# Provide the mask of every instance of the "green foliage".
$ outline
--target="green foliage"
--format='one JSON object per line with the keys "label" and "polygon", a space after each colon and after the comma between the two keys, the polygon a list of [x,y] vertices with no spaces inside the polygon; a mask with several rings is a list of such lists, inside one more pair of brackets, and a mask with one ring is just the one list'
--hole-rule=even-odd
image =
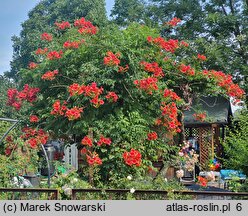
{"label": "green foliage", "polygon": [[22,29],[19,37],[15,36],[12,37],[14,53],[13,56],[13,60],[11,63],[11,71],[5,74],[13,78],[18,78],[20,69],[27,67],[29,62],[34,61],[34,56],[30,53],[43,44],[40,40],[40,35],[44,32],[50,31],[50,28],[53,27],[55,22],[67,21],[71,22],[78,18],[85,17],[91,20],[94,24],[98,26],[102,26],[107,23],[107,19],[105,5],[105,0],[69,0],[71,1],[63,0],[43,0],[34,7],[28,14],[29,18],[22,25]]}
{"label": "green foliage", "polygon": [[230,168],[238,170],[242,170],[247,176],[248,174],[248,166],[247,168],[248,160],[248,114],[246,109],[244,112],[240,114],[238,118],[234,123],[234,124],[233,128],[229,128],[227,132],[227,135],[223,143],[225,152],[228,158],[229,159],[225,160],[225,165]]}

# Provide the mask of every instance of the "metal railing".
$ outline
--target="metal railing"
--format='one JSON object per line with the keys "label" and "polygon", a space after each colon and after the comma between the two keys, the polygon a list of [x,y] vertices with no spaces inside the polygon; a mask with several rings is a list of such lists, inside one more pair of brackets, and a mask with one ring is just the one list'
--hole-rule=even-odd
{"label": "metal railing", "polygon": [[58,196],[59,194],[57,189],[52,189],[34,188],[0,188],[0,199],[3,200],[58,200],[59,198]]}

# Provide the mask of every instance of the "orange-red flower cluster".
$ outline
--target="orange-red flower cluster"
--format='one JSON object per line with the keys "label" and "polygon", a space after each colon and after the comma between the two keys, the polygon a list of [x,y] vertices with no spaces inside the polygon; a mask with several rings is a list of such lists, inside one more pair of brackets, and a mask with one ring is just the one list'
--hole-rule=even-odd
{"label": "orange-red flower cluster", "polygon": [[206,113],[204,112],[202,113],[194,113],[193,116],[195,119],[195,120],[199,121],[204,122],[206,118]]}
{"label": "orange-red flower cluster", "polygon": [[139,166],[141,165],[141,157],[142,157],[140,152],[138,150],[132,149],[131,148],[130,152],[124,152],[123,154],[123,158],[126,164],[130,166],[134,165],[138,167]]}
{"label": "orange-red flower cluster", "polygon": [[206,187],[207,187],[208,180],[206,178],[199,176],[198,177],[198,184],[199,182],[201,186]]}
{"label": "orange-red flower cluster", "polygon": [[129,65],[124,66],[126,67],[119,66],[118,72],[121,73],[125,72],[129,70]]}
{"label": "orange-red flower cluster", "polygon": [[150,94],[154,93],[152,92],[158,90],[157,81],[158,81],[157,78],[151,77],[147,77],[149,78],[145,78],[140,80],[135,80],[134,83],[135,84],[137,88],[144,90],[149,94]]}
{"label": "orange-red flower cluster", "polygon": [[85,90],[85,85],[80,85],[77,83],[72,83],[74,84],[70,85],[68,89],[70,96],[74,96],[83,94]]}
{"label": "orange-red flower cluster", "polygon": [[99,107],[99,106],[104,104],[104,101],[99,98],[99,96],[103,93],[103,89],[102,87],[98,88],[96,83],[94,82],[92,83],[90,84],[92,85],[89,85],[85,86],[85,90],[84,92],[85,96],[87,96],[91,98],[93,98],[89,101],[93,104],[94,104],[94,107]]}
{"label": "orange-red flower cluster", "polygon": [[61,49],[58,53],[58,51],[51,51],[47,54],[47,58],[50,60],[59,59],[62,57],[63,53],[63,52]]}
{"label": "orange-red flower cluster", "polygon": [[23,128],[22,132],[25,134],[21,135],[21,138],[26,141],[27,145],[28,143],[31,148],[38,148],[36,147],[40,144],[46,144],[49,137],[47,133],[42,129],[35,129],[27,127],[25,128]]}
{"label": "orange-red flower cluster", "polygon": [[64,48],[71,49],[75,49],[79,48],[79,47],[81,43],[80,41],[71,41],[73,42],[69,41],[66,41],[63,45]]}
{"label": "orange-red flower cluster", "polygon": [[58,74],[58,70],[53,70],[55,71],[48,71],[44,74],[43,74],[41,78],[44,80],[54,80],[56,75]]}
{"label": "orange-red flower cluster", "polygon": [[84,145],[91,147],[93,144],[93,142],[91,138],[87,136],[86,136],[81,140],[81,144]]}
{"label": "orange-red flower cluster", "polygon": [[164,95],[162,95],[166,98],[171,98],[169,99],[174,100],[177,101],[182,99],[176,94],[176,93],[171,90],[167,89],[164,90]]}
{"label": "orange-red flower cluster", "polygon": [[180,20],[182,19],[180,19],[176,17],[173,18],[173,19],[166,23],[166,24],[174,27],[175,26],[182,21]]}
{"label": "orange-red flower cluster", "polygon": [[67,28],[70,28],[70,23],[67,21],[62,21],[61,23],[55,22],[55,24],[59,30],[63,30]]}
{"label": "orange-red flower cluster", "polygon": [[217,71],[213,70],[209,71],[205,70],[203,71],[203,75],[207,76],[207,77],[215,79],[215,80],[217,83],[217,85],[224,89],[229,96],[234,98],[236,102],[240,101],[244,96],[245,93],[244,90],[239,87],[239,85],[233,83],[232,76],[228,74],[223,73],[222,71]]}
{"label": "orange-red flower cluster", "polygon": [[98,88],[96,83],[94,82],[90,84],[92,85],[86,85],[88,86],[82,85],[80,85],[76,83],[73,83],[73,84],[69,86],[68,90],[70,94],[70,96],[72,96],[84,94],[84,95],[89,97],[92,98],[90,101],[95,107],[99,107],[99,106],[104,104],[104,101],[100,99],[99,100],[99,96],[103,93],[103,89],[102,87]]}
{"label": "orange-red flower cluster", "polygon": [[109,93],[105,96],[106,98],[107,99],[111,102],[117,102],[118,98],[118,95],[114,92],[107,92]]}
{"label": "orange-red flower cluster", "polygon": [[108,145],[110,145],[112,141],[111,140],[110,138],[107,138],[102,135],[101,134],[100,139],[97,143],[98,146],[102,146],[103,144]]}
{"label": "orange-red flower cluster", "polygon": [[197,57],[199,60],[206,61],[207,59],[205,55],[198,54]]}
{"label": "orange-red flower cluster", "polygon": [[46,32],[45,31],[42,35],[41,33],[41,40],[52,41],[53,40],[53,36],[50,34]]}
{"label": "orange-red flower cluster", "polygon": [[120,53],[118,53],[114,54],[113,52],[109,51],[107,52],[107,56],[104,57],[104,64],[108,66],[118,66],[120,63],[119,56],[120,58]]}
{"label": "orange-red flower cluster", "polygon": [[84,17],[83,17],[80,19],[75,20],[74,25],[74,26],[78,28],[78,32],[81,34],[90,34],[92,35],[97,33],[98,29],[97,27],[93,25],[90,21],[86,21]]}
{"label": "orange-red flower cluster", "polygon": [[83,108],[74,107],[70,109],[67,109],[67,110],[65,114],[65,116],[70,120],[68,121],[75,120],[81,117],[81,113],[83,112]]}
{"label": "orange-red flower cluster", "polygon": [[163,101],[161,108],[162,114],[162,118],[157,119],[156,121],[156,125],[162,125],[166,127],[168,131],[173,132],[179,132],[181,131],[179,127],[181,124],[178,120],[178,110],[175,103],[173,102],[169,104],[165,104]]}
{"label": "orange-red flower cluster", "polygon": [[62,106],[61,103],[58,99],[53,105],[53,110],[51,112],[52,115],[57,115],[61,116],[65,115],[66,110],[67,112],[67,107],[65,105],[68,103],[64,102]]}
{"label": "orange-red flower cluster", "polygon": [[31,115],[29,119],[31,123],[35,123],[39,121],[39,118],[35,115]]}
{"label": "orange-red flower cluster", "polygon": [[39,88],[32,88],[27,84],[25,84],[23,90],[19,92],[17,89],[8,89],[7,93],[8,99],[7,105],[14,107],[16,110],[20,110],[21,106],[23,101],[26,101],[30,103],[34,102],[37,98],[37,93],[40,91]]}
{"label": "orange-red flower cluster", "polygon": [[83,108],[75,107],[74,107],[70,109],[66,107],[66,106],[67,103],[65,101],[63,105],[62,106],[59,100],[57,100],[53,105],[53,110],[51,112],[52,115],[65,116],[67,117],[69,121],[74,120],[75,120],[81,117],[81,113],[83,112]]}
{"label": "orange-red flower cluster", "polygon": [[144,61],[140,63],[141,65],[142,66],[143,66],[145,71],[153,73],[154,77],[163,77],[164,75],[162,68],[160,67],[159,66],[157,62],[151,62],[153,63],[144,62]]}
{"label": "orange-red flower cluster", "polygon": [[182,72],[184,74],[191,76],[195,75],[195,71],[194,68],[193,68],[189,65],[187,65],[181,64],[179,68],[180,72]]}
{"label": "orange-red flower cluster", "polygon": [[147,134],[147,139],[151,141],[152,140],[157,140],[158,136],[156,132],[152,132]]}
{"label": "orange-red flower cluster", "polygon": [[174,53],[177,48],[179,48],[179,44],[178,40],[171,39],[167,41],[163,38],[161,37],[153,38],[150,36],[148,36],[147,39],[148,42],[159,46],[161,48],[168,52]]}
{"label": "orange-red flower cluster", "polygon": [[[86,155],[87,161],[90,166],[96,165],[100,165],[102,164],[102,160],[101,160],[96,152],[91,153],[89,156],[88,154]],[[89,151],[88,153],[90,153]]]}
{"label": "orange-red flower cluster", "polygon": [[38,64],[33,62],[30,62],[28,68],[32,70],[33,69],[37,68],[38,66]]}
{"label": "orange-red flower cluster", "polygon": [[37,55],[43,55],[47,53],[48,49],[49,48],[43,48],[45,49],[38,48],[35,53]]}

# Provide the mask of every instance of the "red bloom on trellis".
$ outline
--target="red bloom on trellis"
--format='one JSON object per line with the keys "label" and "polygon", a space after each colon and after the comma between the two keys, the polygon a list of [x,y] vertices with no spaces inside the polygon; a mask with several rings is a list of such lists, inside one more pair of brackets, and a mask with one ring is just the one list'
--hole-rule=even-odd
{"label": "red bloom on trellis", "polygon": [[31,87],[27,84],[25,84],[23,89],[22,91],[18,93],[17,98],[21,100],[25,100],[31,103],[35,101],[37,98],[37,93],[41,90],[38,88],[33,88]]}
{"label": "red bloom on trellis", "polygon": [[55,77],[58,73],[58,70],[53,70],[55,71],[48,71],[44,74],[42,75],[41,79],[46,80],[50,80],[50,81],[55,79]]}
{"label": "red bloom on trellis", "polygon": [[42,35],[41,33],[41,40],[52,41],[53,40],[53,36],[50,34],[46,32],[45,31]]}
{"label": "red bloom on trellis", "polygon": [[70,109],[67,109],[67,110],[65,114],[66,117],[68,117],[69,121],[74,120],[75,120],[81,117],[81,113],[83,112],[83,108],[74,107]]}
{"label": "red bloom on trellis", "polygon": [[166,23],[166,24],[174,27],[175,26],[182,21],[180,20],[182,19],[175,17],[173,19]]}
{"label": "red bloom on trellis", "polygon": [[69,41],[66,41],[63,45],[64,48],[71,49],[71,48],[75,49],[79,48],[79,47],[81,43],[80,41],[71,41],[73,42]]}
{"label": "red bloom on trellis", "polygon": [[106,98],[107,99],[111,102],[117,102],[118,98],[118,95],[114,92],[107,92],[109,93],[105,96]]}
{"label": "red bloom on trellis", "polygon": [[103,89],[104,88],[100,87],[101,88],[97,87],[97,83],[93,82],[94,83],[90,83],[92,84],[90,85],[85,86],[85,90],[84,92],[85,96],[89,96],[89,97],[93,98],[102,94],[103,93]]}
{"label": "red bloom on trellis", "polygon": [[85,89],[85,86],[84,85],[80,85],[77,83],[73,83],[73,84],[69,86],[68,90],[70,94],[70,96],[80,95],[84,93]]}
{"label": "red bloom on trellis", "polygon": [[47,53],[48,49],[49,48],[43,48],[45,49],[38,48],[35,53],[37,54],[35,55],[43,55]]}
{"label": "red bloom on trellis", "polygon": [[31,115],[29,119],[30,119],[30,122],[35,123],[39,121],[39,118],[35,115]]}
{"label": "red bloom on trellis", "polygon": [[100,138],[100,139],[97,143],[98,146],[100,146],[104,144],[106,145],[110,145],[112,141],[111,140],[110,138],[107,138],[101,135]]}
{"label": "red bloom on trellis", "polygon": [[174,102],[167,104],[163,102],[161,108],[162,113],[162,117],[157,119],[155,123],[157,125],[162,125],[166,127],[168,131],[173,132],[179,132],[181,131],[179,127],[181,124],[178,120],[178,110],[175,103]]}
{"label": "red bloom on trellis", "polygon": [[47,54],[47,58],[50,60],[59,59],[62,57],[63,53],[63,52],[61,49],[58,53],[58,51],[51,51]]}
{"label": "red bloom on trellis", "polygon": [[158,90],[157,81],[158,81],[157,78],[151,77],[147,77],[149,78],[145,78],[141,80],[135,80],[134,83],[138,89],[145,90],[148,94],[152,94],[152,92]]}
{"label": "red bloom on trellis", "polygon": [[145,71],[150,72],[154,74],[154,77],[163,77],[164,75],[162,68],[160,67],[159,66],[157,62],[151,62],[153,63],[144,62],[144,61],[140,63],[143,67]]}
{"label": "red bloom on trellis", "polygon": [[148,36],[147,39],[148,42],[159,46],[161,48],[168,52],[174,53],[177,48],[179,48],[179,44],[178,40],[171,39],[167,41],[163,38],[161,37],[153,38],[150,36]]}
{"label": "red bloom on trellis", "polygon": [[174,92],[168,89],[165,89],[164,91],[164,95],[162,95],[166,98],[171,98],[169,99],[173,100],[177,101],[182,99]]}
{"label": "red bloom on trellis", "polygon": [[198,54],[197,57],[199,60],[206,61],[207,59],[205,55]]}
{"label": "red bloom on trellis", "polygon": [[63,21],[59,23],[57,22],[55,22],[55,24],[59,30],[63,30],[67,28],[70,28],[71,26],[69,22],[67,21]]}
{"label": "red bloom on trellis", "polygon": [[66,110],[67,112],[67,107],[64,105],[68,104],[64,101],[63,105],[60,104],[62,103],[58,100],[54,102],[53,106],[53,110],[51,112],[52,115],[58,115],[62,116],[65,115]]}
{"label": "red bloom on trellis", "polygon": [[195,119],[196,120],[203,122],[205,121],[206,117],[206,113],[204,112],[202,113],[194,113],[193,116]]}
{"label": "red bloom on trellis", "polygon": [[187,65],[181,64],[179,68],[180,71],[184,74],[192,76],[195,75],[195,70],[189,65]]}
{"label": "red bloom on trellis", "polygon": [[238,101],[243,98],[245,94],[244,90],[239,87],[238,85],[233,83],[232,76],[228,74],[226,74],[221,71],[209,70],[211,71],[205,70],[202,73],[203,75],[208,77],[214,79],[219,87],[226,91],[226,92],[229,96],[234,98],[234,104],[237,100]]}
{"label": "red bloom on trellis", "polygon": [[27,141],[30,146],[30,147],[34,149],[35,148],[37,148],[38,143],[36,138],[32,138]]}
{"label": "red bloom on trellis", "polygon": [[152,140],[157,140],[158,138],[158,136],[156,132],[152,132],[147,134],[147,139],[151,141]]}
{"label": "red bloom on trellis", "polygon": [[93,144],[93,142],[91,138],[87,136],[86,136],[81,140],[81,144],[91,147]]}
{"label": "red bloom on trellis", "polygon": [[30,62],[28,68],[32,70],[33,69],[37,68],[38,66],[38,64],[33,62]]}
{"label": "red bloom on trellis", "polygon": [[22,101],[26,101],[31,103],[35,101],[37,98],[37,93],[41,90],[38,88],[32,88],[27,84],[25,84],[23,89],[20,93],[17,89],[8,89],[7,93],[8,99],[7,105],[10,106],[14,107],[17,111],[20,110],[20,109],[22,105]]}
{"label": "red bloom on trellis", "polygon": [[138,150],[132,149],[131,148],[130,152],[124,152],[123,154],[123,158],[126,164],[130,166],[134,165],[138,167],[139,166],[141,165],[141,157],[142,157],[140,152]]}
{"label": "red bloom on trellis", "polygon": [[102,160],[101,160],[96,152],[90,153],[92,152],[88,152],[89,154],[90,155],[86,155],[87,161],[90,166],[96,165],[100,165],[102,164]]}
{"label": "red bloom on trellis", "polygon": [[120,53],[118,53],[114,54],[113,52],[109,51],[107,52],[107,56],[104,57],[104,64],[108,66],[118,66],[120,63],[119,56],[120,58]]}
{"label": "red bloom on trellis", "polygon": [[97,33],[98,29],[97,27],[93,25],[90,21],[86,21],[84,17],[83,17],[80,19],[75,20],[74,25],[74,26],[78,28],[78,32],[81,34],[92,34],[92,35]]}
{"label": "red bloom on trellis", "polygon": [[43,129],[36,129],[25,127],[27,128],[23,128],[22,131],[24,134],[20,137],[24,140],[26,140],[26,142],[31,148],[35,148],[40,144],[46,144],[49,136],[48,135]]}

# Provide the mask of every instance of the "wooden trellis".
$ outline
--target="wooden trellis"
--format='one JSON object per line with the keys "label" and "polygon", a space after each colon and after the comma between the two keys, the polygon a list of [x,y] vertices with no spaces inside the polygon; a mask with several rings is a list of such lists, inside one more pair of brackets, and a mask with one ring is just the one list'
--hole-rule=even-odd
{"label": "wooden trellis", "polygon": [[214,131],[212,127],[208,126],[204,127],[188,128],[185,129],[185,133],[186,137],[191,137],[197,140],[199,145],[199,155],[200,159],[199,161],[201,169],[207,169],[208,164],[214,153]]}

